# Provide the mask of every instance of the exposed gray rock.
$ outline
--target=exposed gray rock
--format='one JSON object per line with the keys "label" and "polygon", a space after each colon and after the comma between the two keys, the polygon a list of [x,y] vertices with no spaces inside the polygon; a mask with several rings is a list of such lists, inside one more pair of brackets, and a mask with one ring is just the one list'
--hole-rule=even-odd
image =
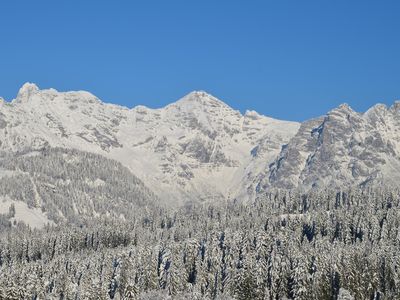
{"label": "exposed gray rock", "polygon": [[331,111],[324,117],[304,122],[297,133],[270,166],[263,176],[259,176],[260,193],[271,188],[301,188],[305,189],[329,187],[362,186],[377,184],[399,185],[400,179],[400,121],[400,115],[398,111],[398,102],[389,108],[382,104],[376,105],[363,114],[355,112],[346,103]]}

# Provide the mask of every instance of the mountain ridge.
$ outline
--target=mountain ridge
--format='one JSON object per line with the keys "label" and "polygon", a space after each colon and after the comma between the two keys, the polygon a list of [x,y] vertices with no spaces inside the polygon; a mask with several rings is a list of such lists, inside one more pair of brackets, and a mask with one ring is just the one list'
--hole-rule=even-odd
{"label": "mountain ridge", "polygon": [[14,100],[0,103],[0,151],[19,151],[26,148],[36,150],[47,146],[69,148],[92,152],[118,161],[127,167],[163,200],[172,203],[184,203],[194,201],[215,201],[222,199],[254,200],[260,194],[272,188],[316,188],[326,186],[338,187],[352,185],[360,186],[383,181],[394,183],[398,178],[396,170],[400,169],[400,101],[395,101],[390,107],[379,103],[362,113],[356,112],[348,104],[344,103],[331,110],[327,114],[301,123],[274,119],[250,110],[241,113],[217,98],[203,91],[194,91],[163,107],[154,109],[141,105],[131,108],[103,102],[94,95],[85,91],[58,92],[54,89],[40,90],[36,84],[25,83]]}
{"label": "mountain ridge", "polygon": [[203,91],[195,91],[162,108],[153,109],[143,106],[136,106],[131,109],[113,104],[106,104],[90,93],[82,91],[59,92],[54,89],[40,90],[35,84],[27,83],[20,90],[16,99],[1,106],[3,129],[0,133],[2,150],[16,151],[26,148],[39,149],[44,146],[72,148],[96,153],[117,160],[127,167],[162,198],[175,202],[233,197],[231,190],[232,180],[243,177],[240,173],[246,168],[247,161],[252,159],[251,150],[267,135],[275,142],[270,151],[277,153],[282,142],[286,142],[297,129],[298,123],[277,120],[254,113],[247,112],[243,115],[215,97]]}
{"label": "mountain ridge", "polygon": [[398,186],[400,178],[396,170],[400,170],[400,115],[397,109],[399,104],[397,101],[390,107],[380,104],[376,104],[364,113],[355,112],[349,105],[342,105],[330,111],[323,117],[304,122],[297,133],[271,166],[269,170],[268,179],[264,178],[259,182],[264,190],[272,186],[291,189],[299,187],[307,189],[317,187],[329,187],[344,188],[350,186],[365,186],[376,183],[382,185]]}

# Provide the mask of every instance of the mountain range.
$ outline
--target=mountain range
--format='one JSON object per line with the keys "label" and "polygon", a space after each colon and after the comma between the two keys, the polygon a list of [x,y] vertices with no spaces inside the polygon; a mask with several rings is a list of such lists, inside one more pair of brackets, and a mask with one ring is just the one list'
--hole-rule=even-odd
{"label": "mountain range", "polygon": [[[399,186],[400,179],[400,101],[389,107],[379,103],[364,113],[355,112],[347,104],[343,104],[324,115],[301,123],[278,120],[248,110],[243,114],[213,96],[202,91],[191,92],[176,102],[159,109],[137,106],[132,109],[117,105],[104,103],[92,94],[82,91],[60,92],[54,89],[40,90],[35,84],[27,83],[21,87],[16,98],[8,103],[0,98],[0,152],[17,155],[42,152],[50,148],[77,150],[96,154],[118,162],[137,178],[163,202],[171,204],[181,204],[190,202],[230,200],[250,201],[271,189],[287,189],[340,188],[352,186],[364,187],[378,184]],[[4,177],[11,171],[1,168],[0,175]]]}

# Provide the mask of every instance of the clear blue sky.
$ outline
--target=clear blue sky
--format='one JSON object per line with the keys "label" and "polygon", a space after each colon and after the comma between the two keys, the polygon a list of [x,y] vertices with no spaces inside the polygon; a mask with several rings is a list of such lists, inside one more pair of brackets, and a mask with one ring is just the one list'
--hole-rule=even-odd
{"label": "clear blue sky", "polygon": [[192,90],[206,90],[239,110],[254,109],[264,114],[282,119],[301,120],[322,114],[343,102],[349,103],[354,109],[362,111],[377,102],[390,104],[400,97],[400,1],[294,1],[181,0],[111,1],[71,0],[67,1],[41,0],[13,0],[0,2],[0,95],[9,100],[15,97],[19,87],[26,81],[34,82],[43,88],[53,87],[59,90],[88,90],[103,100],[132,107],[140,103],[150,107],[159,107],[176,100]]}

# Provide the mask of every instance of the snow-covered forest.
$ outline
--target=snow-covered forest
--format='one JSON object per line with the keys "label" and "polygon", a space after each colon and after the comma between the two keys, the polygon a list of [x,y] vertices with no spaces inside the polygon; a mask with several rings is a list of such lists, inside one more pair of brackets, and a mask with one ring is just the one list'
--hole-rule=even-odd
{"label": "snow-covered forest", "polygon": [[[40,229],[32,229],[20,222],[13,224],[9,221],[12,209],[1,217],[0,262],[0,299],[7,299],[374,299],[400,299],[400,194],[399,190],[366,190],[349,190],[338,193],[329,190],[303,194],[296,192],[276,192],[268,194],[251,204],[231,203],[208,205],[193,204],[177,210],[158,206],[154,203],[136,211],[127,211],[123,219],[104,213],[96,218],[83,215],[67,225],[63,221],[54,226],[48,225]],[[107,210],[107,202],[99,202],[99,211]]]}
{"label": "snow-covered forest", "polygon": [[90,217],[96,217],[104,215],[115,218],[124,218],[149,205],[153,205],[156,198],[152,192],[136,177],[125,167],[115,161],[96,154],[69,149],[53,148],[47,148],[38,152],[28,150],[17,153],[0,153],[0,199],[10,199],[20,202],[24,202],[31,208],[40,208],[47,218],[55,223],[66,222],[70,224],[78,222],[83,216]]}
{"label": "snow-covered forest", "polygon": [[0,260],[0,300],[400,300],[400,1],[206,1],[53,1],[0,1]]}

